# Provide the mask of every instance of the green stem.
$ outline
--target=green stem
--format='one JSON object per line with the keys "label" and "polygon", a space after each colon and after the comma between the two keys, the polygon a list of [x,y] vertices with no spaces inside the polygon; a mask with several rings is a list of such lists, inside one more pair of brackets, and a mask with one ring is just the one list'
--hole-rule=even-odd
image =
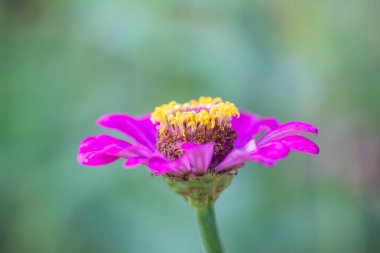
{"label": "green stem", "polygon": [[210,204],[204,207],[194,207],[195,213],[197,219],[200,236],[203,242],[204,248],[205,253],[223,253],[222,245],[221,244],[218,233],[215,217],[214,213],[213,204]]}

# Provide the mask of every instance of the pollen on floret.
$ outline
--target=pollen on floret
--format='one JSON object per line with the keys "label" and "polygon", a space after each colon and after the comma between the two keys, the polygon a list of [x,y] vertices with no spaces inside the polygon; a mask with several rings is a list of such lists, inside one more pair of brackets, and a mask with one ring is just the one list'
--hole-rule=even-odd
{"label": "pollen on floret", "polygon": [[183,151],[180,147],[180,143],[189,142],[198,144],[212,142],[214,143],[214,152],[212,161],[210,167],[211,170],[217,166],[233,148],[233,143],[236,138],[236,134],[231,128],[230,120],[234,117],[239,117],[240,115],[238,110],[234,104],[229,102],[223,102],[222,98],[201,97],[197,100],[190,100],[189,102],[181,104],[173,101],[155,108],[151,116],[151,121],[158,125],[158,135],[157,150],[166,156],[170,160],[176,159],[182,155]]}
{"label": "pollen on floret", "polygon": [[239,111],[233,103],[227,102],[223,102],[221,98],[201,97],[197,100],[192,100],[187,103],[181,104],[173,101],[155,108],[155,109],[151,116],[151,121],[154,123],[159,123],[159,127],[160,131],[164,131],[166,129],[172,128],[176,129],[193,128],[197,127],[200,128],[204,127],[213,129],[217,124],[222,125],[229,124],[230,120],[235,116],[239,116]]}

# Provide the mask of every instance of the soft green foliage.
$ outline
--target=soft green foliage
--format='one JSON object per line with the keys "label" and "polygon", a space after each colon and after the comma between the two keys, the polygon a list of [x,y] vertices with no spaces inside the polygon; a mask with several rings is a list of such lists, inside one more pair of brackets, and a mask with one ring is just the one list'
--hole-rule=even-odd
{"label": "soft green foliage", "polygon": [[94,122],[100,115],[111,112],[145,113],[170,100],[186,101],[203,95],[222,97],[242,108],[268,116],[279,116],[282,121],[298,120],[313,123],[321,129],[317,141],[322,149],[319,157],[298,154],[270,169],[254,164],[246,165],[219,198],[215,206],[216,216],[226,252],[249,253],[256,252],[281,253],[380,252],[380,169],[380,116],[380,73],[379,0],[278,0],[193,1],[177,0],[2,0],[0,6],[0,253],[146,253],[192,253],[201,251],[192,212],[187,203],[173,193],[161,178],[153,177],[143,168],[124,170],[121,162],[99,168],[87,168],[78,165],[75,157],[79,141],[88,135],[113,132],[98,128]]}

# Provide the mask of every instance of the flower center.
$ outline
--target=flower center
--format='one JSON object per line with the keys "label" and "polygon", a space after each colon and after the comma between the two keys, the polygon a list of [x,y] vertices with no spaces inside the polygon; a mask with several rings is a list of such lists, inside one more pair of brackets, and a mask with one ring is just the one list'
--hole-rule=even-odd
{"label": "flower center", "polygon": [[181,143],[189,142],[197,144],[212,142],[214,143],[214,152],[212,161],[210,167],[211,170],[217,166],[233,148],[233,143],[236,138],[235,132],[231,128],[230,120],[235,116],[239,116],[239,112],[233,103],[227,102],[223,102],[221,98],[201,97],[197,100],[192,100],[187,103],[182,104],[172,101],[159,107],[156,107],[151,116],[151,121],[156,124],[158,123],[158,135],[157,150],[166,156],[170,160],[176,159],[182,155],[183,151],[180,147]]}

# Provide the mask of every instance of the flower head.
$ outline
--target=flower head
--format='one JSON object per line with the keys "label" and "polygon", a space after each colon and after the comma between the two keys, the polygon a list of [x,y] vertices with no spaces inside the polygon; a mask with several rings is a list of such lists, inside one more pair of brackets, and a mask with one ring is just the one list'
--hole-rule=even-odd
{"label": "flower head", "polygon": [[235,132],[231,127],[231,121],[234,116],[239,117],[239,112],[235,105],[229,102],[224,102],[219,98],[210,98],[202,97],[197,100],[192,100],[188,103],[180,104],[174,101],[156,108],[151,117],[152,123],[158,123],[158,135],[157,150],[170,160],[175,160],[181,157],[186,149],[194,147],[193,144],[197,144],[195,145],[210,143],[210,148],[213,144],[213,153],[211,157],[211,162],[206,169],[213,171],[216,167],[226,156],[233,148],[233,143],[236,138]]}
{"label": "flower head", "polygon": [[151,114],[139,117],[135,117],[124,114],[111,114],[101,117],[98,121],[98,125],[122,132],[130,138],[133,143],[107,135],[92,136],[83,140],[79,147],[78,160],[80,164],[91,166],[98,166],[113,162],[121,158],[126,159],[124,165],[129,168],[139,165],[146,165],[154,175],[165,175],[171,178],[180,178],[184,180],[201,176],[207,174],[230,174],[250,161],[272,166],[279,160],[287,157],[290,152],[302,152],[312,154],[319,154],[319,149],[316,144],[302,135],[307,134],[318,134],[318,129],[311,124],[300,122],[289,122],[281,125],[276,118],[266,118],[250,113],[241,111],[232,103],[223,101],[219,98],[202,97],[187,103],[181,104],[174,101],[156,108]]}

